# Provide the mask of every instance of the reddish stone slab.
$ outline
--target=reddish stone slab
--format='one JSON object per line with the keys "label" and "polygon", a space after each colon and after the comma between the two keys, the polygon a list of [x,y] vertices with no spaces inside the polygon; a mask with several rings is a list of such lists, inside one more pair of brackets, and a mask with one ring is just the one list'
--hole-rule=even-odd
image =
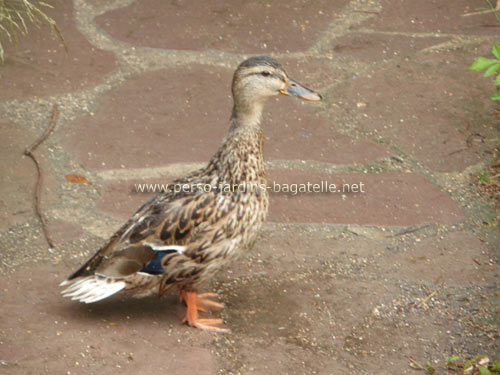
{"label": "reddish stone slab", "polygon": [[[382,60],[412,56],[420,50],[445,42],[450,39],[436,38],[414,38],[406,36],[397,35],[373,34],[352,32],[338,38],[333,39],[330,44],[330,53],[338,59],[345,58],[351,58],[364,63],[375,62],[379,62]],[[351,73],[356,73],[356,66],[351,66]]]}
{"label": "reddish stone slab", "polygon": [[106,185],[103,195],[97,204],[97,209],[105,213],[123,220],[126,220],[132,216],[140,207],[144,203],[152,197],[158,194],[153,192],[146,191],[140,191],[136,186],[140,184],[166,184],[171,183],[173,179],[150,179],[148,180],[130,180],[110,183]]}
{"label": "reddish stone slab", "polygon": [[350,114],[354,112],[359,115],[357,125],[361,129],[372,135],[383,137],[433,170],[441,172],[460,171],[485,159],[494,143],[490,140],[497,138],[496,121],[494,111],[495,103],[488,99],[493,93],[493,80],[483,79],[480,73],[469,71],[468,67],[479,54],[488,55],[491,48],[486,42],[477,51],[457,50],[452,52],[430,53],[422,53],[409,60],[402,59],[373,72],[367,72],[336,87],[333,94],[340,110]]}
{"label": "reddish stone slab", "polygon": [[61,245],[65,243],[76,239],[81,237],[84,233],[81,227],[67,221],[59,219],[48,222],[47,229],[51,239],[56,246]]}
{"label": "reddish stone slab", "polygon": [[185,309],[174,294],[160,299],[156,296],[142,299],[118,297],[88,305],[62,298],[58,284],[68,275],[68,265],[66,260],[57,266],[42,264],[21,268],[14,273],[0,278],[3,317],[0,323],[0,333],[2,340],[0,351],[7,374],[39,374],[41,367],[54,374],[102,373],[156,373],[209,375],[216,373],[216,362],[208,347],[213,336],[184,326],[181,322]]}
{"label": "reddish stone slab", "polygon": [[280,96],[277,100],[280,103],[272,103],[268,106],[269,112],[265,114],[264,129],[266,138],[265,155],[267,159],[310,160],[329,162],[338,165],[360,164],[386,157],[390,155],[389,151],[381,146],[369,141],[355,138],[338,133],[334,123],[308,103],[294,98]]}
{"label": "reddish stone slab", "polygon": [[324,87],[342,81],[345,77],[346,73],[343,64],[339,64],[333,60],[333,56],[318,58],[307,55],[302,56],[304,57],[296,58],[280,58],[279,60],[291,78],[294,79],[308,87],[314,88],[316,90],[320,90]]}
{"label": "reddish stone slab", "polygon": [[378,30],[408,32],[425,32],[448,33],[464,34],[469,35],[498,34],[498,29],[491,25],[499,25],[493,13],[473,16],[463,17],[464,14],[486,9],[488,5],[486,1],[478,0],[456,0],[451,3],[438,0],[422,0],[418,1],[410,0],[381,0],[382,11],[359,26],[365,28],[373,28]]}
{"label": "reddish stone slab", "polygon": [[[66,133],[66,148],[72,151],[88,168],[101,169],[128,167],[149,167],[178,162],[208,161],[219,146],[228,128],[232,104],[230,87],[232,71],[212,68],[187,67],[146,73],[103,95],[100,105],[95,114],[80,118]],[[362,163],[390,155],[387,150],[378,145],[339,134],[330,120],[320,114],[312,105],[291,97],[280,97],[278,103],[271,99],[264,113],[263,125],[266,137],[265,155],[269,159],[298,159],[315,160],[343,164]],[[300,74],[289,73],[300,82]]]}
{"label": "reddish stone slab", "polygon": [[[403,277],[412,282],[440,284],[444,282],[448,286],[486,285],[490,283],[495,277],[495,267],[489,263],[490,255],[484,242],[467,233],[451,233],[440,238],[432,237],[423,241],[410,251],[403,253],[391,255],[391,261],[387,263],[382,262],[384,274],[398,279]],[[404,276],[400,273],[404,269]]]}
{"label": "reddish stone slab", "polygon": [[[308,172],[273,170],[268,172],[268,183],[271,203],[268,221],[291,223],[321,223],[396,226],[410,226],[429,222],[447,224],[456,223],[464,219],[461,209],[450,197],[435,187],[420,175],[399,173],[364,174],[354,173],[332,174],[321,174]],[[130,217],[154,193],[139,193],[135,187],[135,183],[167,183],[171,181],[157,179],[145,181],[124,181],[109,184],[98,206],[104,212],[123,219]],[[344,189],[339,192],[330,192],[332,183],[336,185],[337,190]],[[344,185],[348,184],[352,192],[345,192]],[[301,188],[308,189],[309,193],[299,193]]]}
{"label": "reddish stone slab", "polygon": [[116,68],[118,63],[112,54],[92,47],[77,29],[74,23],[72,1],[59,1],[54,3],[54,9],[42,8],[45,12],[57,22],[68,47],[68,53],[66,53],[59,39],[46,24],[38,28],[29,25],[29,32],[25,37],[21,36],[17,45],[9,42],[2,37],[2,41],[5,51],[5,61],[0,66],[0,101],[36,96],[52,95],[81,89],[87,86],[97,84],[102,81],[103,76]]}
{"label": "reddish stone slab", "polygon": [[182,1],[170,2],[159,0],[150,0],[146,1],[136,1],[127,7],[111,11],[97,18],[97,24],[116,38],[137,46],[186,50],[197,50],[216,49],[228,51],[250,53],[263,53],[297,51],[307,50],[348,2],[347,0],[321,0],[310,2],[305,0],[255,1],[238,1],[229,3],[218,0],[211,0],[202,2],[192,1]]}
{"label": "reddish stone slab", "polygon": [[[448,196],[432,185],[422,176],[406,173],[390,173],[370,174],[348,173],[327,175],[308,172],[288,171],[277,171],[269,171],[268,178],[268,184],[272,192],[281,186],[281,192],[275,192],[271,194],[271,199],[269,220],[277,222],[293,222],[308,223],[319,222],[345,224],[391,226],[410,226],[428,222],[448,224],[455,223],[463,220],[464,216],[459,206]],[[285,186],[292,190],[292,184],[322,184],[334,184],[343,191],[332,193],[306,193],[298,194],[282,192]],[[353,192],[345,192],[344,183],[353,188]],[[275,182],[277,187],[273,188]]]}

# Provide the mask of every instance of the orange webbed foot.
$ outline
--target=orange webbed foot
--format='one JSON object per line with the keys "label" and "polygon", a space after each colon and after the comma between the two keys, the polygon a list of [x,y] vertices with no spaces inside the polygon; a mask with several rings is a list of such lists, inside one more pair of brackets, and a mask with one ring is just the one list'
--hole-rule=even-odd
{"label": "orange webbed foot", "polygon": [[215,325],[223,324],[223,319],[202,319],[198,318],[198,311],[207,311],[203,307],[198,305],[198,304],[214,308],[224,308],[222,304],[206,298],[207,297],[216,297],[217,295],[213,293],[204,293],[199,295],[195,292],[182,290],[180,294],[180,300],[185,302],[187,306],[187,311],[183,322],[190,326],[205,330],[217,332],[229,332],[230,330],[226,328],[218,327]]}

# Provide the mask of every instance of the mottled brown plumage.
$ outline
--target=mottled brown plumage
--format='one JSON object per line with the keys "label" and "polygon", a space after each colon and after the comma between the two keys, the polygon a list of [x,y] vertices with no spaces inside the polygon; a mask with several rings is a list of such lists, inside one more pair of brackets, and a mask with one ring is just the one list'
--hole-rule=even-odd
{"label": "mottled brown plumage", "polygon": [[320,100],[320,96],[289,79],[281,65],[271,57],[259,56],[244,61],[235,72],[232,85],[234,104],[229,131],[221,145],[206,167],[173,182],[172,190],[157,196],[144,204],[130,220],[117,231],[105,245],[63,284],[69,286],[62,292],[66,296],[88,303],[97,301],[121,291],[137,295],[156,293],[160,295],[175,288],[181,291],[181,299],[189,306],[185,320],[190,325],[205,329],[224,330],[215,326],[220,320],[198,319],[197,313],[198,305],[221,307],[218,303],[195,295],[199,285],[211,277],[233,258],[249,247],[266,217],[268,209],[268,196],[263,156],[263,132],[259,124],[264,104],[269,97],[280,94],[293,95],[308,100]]}

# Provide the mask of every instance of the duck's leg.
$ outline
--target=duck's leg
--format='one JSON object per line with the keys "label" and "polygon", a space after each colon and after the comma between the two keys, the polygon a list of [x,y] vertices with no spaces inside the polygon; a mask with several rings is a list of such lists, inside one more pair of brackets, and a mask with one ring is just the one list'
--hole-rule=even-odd
{"label": "duck's leg", "polygon": [[[219,296],[215,293],[204,293],[196,295],[196,300],[197,310],[202,312],[206,312],[207,308],[224,309],[224,304],[214,301],[211,298],[215,298]],[[179,295],[179,301],[187,304],[186,299],[186,291],[182,290]],[[206,297],[211,297],[209,298],[204,298]]]}
{"label": "duck's leg", "polygon": [[184,319],[183,318],[183,323],[186,323],[191,326],[201,329],[219,332],[229,332],[229,329],[224,328],[216,327],[217,324],[223,324],[222,319],[200,319],[198,316],[198,310],[200,310],[200,305],[199,307],[197,303],[204,304],[207,306],[220,307],[224,307],[219,303],[201,297],[212,294],[202,294],[198,296],[196,292],[183,290],[180,293],[180,298],[186,303],[187,309],[186,315]]}

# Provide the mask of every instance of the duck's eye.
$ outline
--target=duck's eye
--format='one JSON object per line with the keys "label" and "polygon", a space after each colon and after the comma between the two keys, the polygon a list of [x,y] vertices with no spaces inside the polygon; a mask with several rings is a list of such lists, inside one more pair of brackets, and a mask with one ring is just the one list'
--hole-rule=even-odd
{"label": "duck's eye", "polygon": [[271,73],[267,71],[263,71],[262,73],[261,71],[261,75],[265,77],[269,77],[271,74]]}

